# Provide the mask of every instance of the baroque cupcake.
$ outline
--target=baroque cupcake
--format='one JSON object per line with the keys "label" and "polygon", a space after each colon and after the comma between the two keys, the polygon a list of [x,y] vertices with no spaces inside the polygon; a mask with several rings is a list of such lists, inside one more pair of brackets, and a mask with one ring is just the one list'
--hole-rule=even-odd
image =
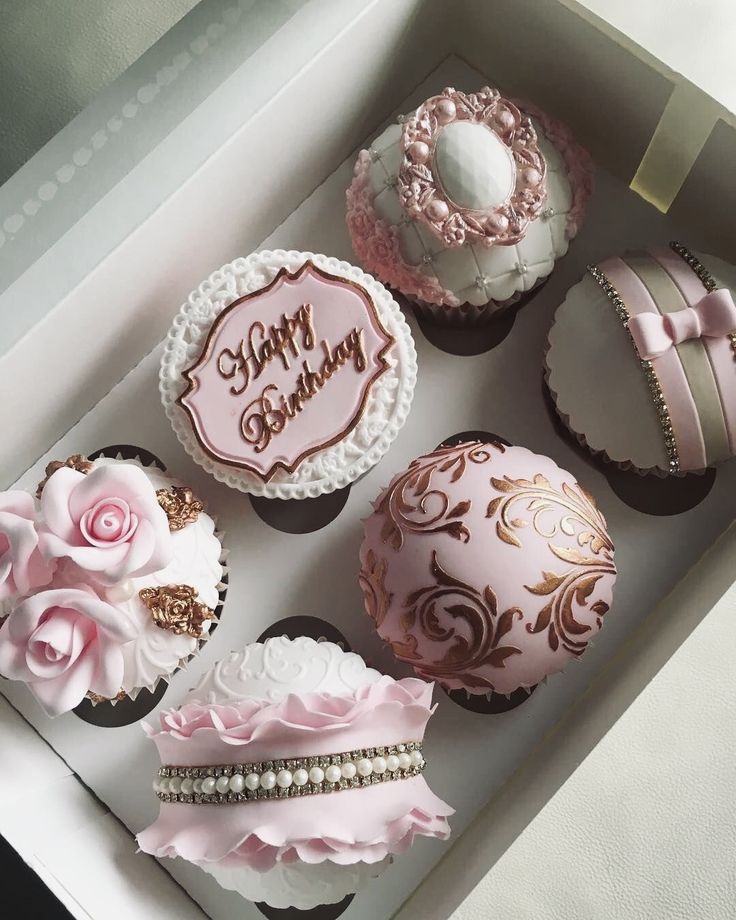
{"label": "baroque cupcake", "polygon": [[555,316],[546,357],[547,381],[558,412],[568,427],[593,453],[624,468],[663,476],[704,470],[736,455],[736,268],[712,256],[693,252],[678,242],[642,251],[630,252],[588,267],[587,275],[571,289]]}
{"label": "baroque cupcake", "polygon": [[367,667],[360,657],[328,642],[281,637],[253,644],[221,661],[178,709],[161,713],[159,726],[145,728],[158,749],[163,765],[154,777],[154,789],[161,803],[159,818],[136,838],[142,850],[158,857],[179,857],[198,864],[224,887],[275,907],[309,908],[342,900],[387,868],[393,855],[408,849],[419,836],[448,839],[450,808],[432,793],[424,779],[423,735],[431,712],[432,686],[414,678],[396,681]]}
{"label": "baroque cupcake", "polygon": [[450,324],[485,321],[516,302],[547,277],[580,228],[592,186],[592,162],[564,125],[527,103],[515,103],[486,87],[473,94],[449,88],[427,100],[414,112],[387,128],[367,149],[360,151],[347,197],[347,225],[358,261],[370,272],[408,298],[423,315]]}
{"label": "baroque cupcake", "polygon": [[610,608],[615,577],[614,548],[603,517],[591,496],[567,473],[548,458],[494,441],[476,441],[440,448],[414,462],[395,478],[374,503],[374,510],[364,523],[364,539],[360,553],[360,581],[368,614],[398,659],[411,665],[421,677],[437,681],[448,690],[464,690],[471,694],[510,694],[521,688],[531,688],[581,655],[599,631]]}
{"label": "baroque cupcake", "polygon": [[350,484],[379,461],[397,435],[409,412],[416,378],[416,353],[410,331],[393,297],[376,280],[350,264],[315,253],[263,251],[224,266],[193,292],[178,314],[169,333],[161,363],[160,388],[165,410],[180,441],[194,460],[228,486],[256,495],[282,499],[315,497]]}
{"label": "baroque cupcake", "polygon": [[75,708],[86,698],[97,704],[116,702],[125,697],[135,698],[142,688],[152,690],[199,650],[214,620],[223,570],[220,560],[223,551],[212,520],[189,489],[158,470],[130,461],[102,458],[92,461],[76,454],[65,461],[50,463],[34,497],[19,490],[0,494],[0,666],[0,676],[25,682],[47,714],[54,717]]}

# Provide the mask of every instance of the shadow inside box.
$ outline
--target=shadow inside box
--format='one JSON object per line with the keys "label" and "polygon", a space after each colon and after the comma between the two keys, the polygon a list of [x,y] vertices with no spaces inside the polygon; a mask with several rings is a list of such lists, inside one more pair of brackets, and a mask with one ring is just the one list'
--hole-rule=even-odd
{"label": "shadow inside box", "polygon": [[250,495],[250,501],[254,511],[266,524],[281,532],[293,534],[313,533],[325,527],[337,518],[347,503],[350,493],[350,485],[315,498],[295,499],[281,499]]}
{"label": "shadow inside box", "polygon": [[717,472],[711,468],[702,473],[689,473],[682,476],[670,476],[662,477],[652,474],[642,474],[634,470],[626,470],[590,452],[567,427],[560,416],[545,377],[543,373],[542,378],[542,393],[544,402],[555,431],[575,452],[584,462],[604,475],[611,489],[621,501],[636,511],[654,516],[672,516],[688,511],[696,507],[708,496],[714,484]]}

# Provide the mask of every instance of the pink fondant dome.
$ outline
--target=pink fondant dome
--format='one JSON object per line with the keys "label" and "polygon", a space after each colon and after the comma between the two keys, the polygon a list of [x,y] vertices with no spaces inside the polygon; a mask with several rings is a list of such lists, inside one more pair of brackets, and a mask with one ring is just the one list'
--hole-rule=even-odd
{"label": "pink fondant dome", "polygon": [[604,519],[590,494],[550,459],[523,448],[476,441],[441,448],[414,461],[407,470],[396,476],[374,504],[374,512],[365,522],[360,578],[367,611],[399,659],[412,665],[420,676],[437,681],[450,690],[463,689],[476,694],[495,692],[509,694],[521,687],[531,687],[583,653],[589,641],[597,634],[611,605],[615,577],[614,548]]}

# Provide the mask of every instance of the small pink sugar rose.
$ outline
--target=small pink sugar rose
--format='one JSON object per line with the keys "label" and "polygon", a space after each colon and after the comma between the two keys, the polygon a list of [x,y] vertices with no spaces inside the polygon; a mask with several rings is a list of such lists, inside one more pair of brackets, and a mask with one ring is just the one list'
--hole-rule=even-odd
{"label": "small pink sugar rose", "polygon": [[172,543],[167,517],[157,500],[155,489],[141,468],[123,463],[99,465],[87,475],[64,466],[50,477],[41,494],[41,510],[43,523],[40,534],[41,551],[48,557],[69,558],[82,569],[96,573],[97,579],[108,585],[128,577],[148,575],[166,567],[172,559]]}
{"label": "small pink sugar rose", "polygon": [[54,565],[43,558],[39,550],[39,540],[35,520],[35,507],[33,498],[27,493],[20,491],[0,492],[0,601],[25,595],[35,588],[48,584],[53,573]]}
{"label": "small pink sugar rose", "polygon": [[0,674],[10,679],[25,681],[48,715],[57,716],[76,707],[89,691],[112,699],[120,690],[124,672],[123,645],[135,638],[137,631],[135,623],[121,610],[107,603],[86,588],[61,588],[42,591],[28,598],[16,607],[0,629]]}

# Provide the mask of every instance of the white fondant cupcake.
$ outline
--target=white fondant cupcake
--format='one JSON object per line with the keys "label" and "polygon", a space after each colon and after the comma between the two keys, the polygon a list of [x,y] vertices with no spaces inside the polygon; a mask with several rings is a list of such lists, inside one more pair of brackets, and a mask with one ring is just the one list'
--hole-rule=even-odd
{"label": "white fondant cupcake", "polygon": [[387,128],[357,159],[354,179],[347,195],[347,224],[359,263],[385,283],[404,294],[424,315],[450,324],[485,321],[517,301],[547,277],[580,228],[592,185],[591,160],[564,125],[532,106],[502,98],[497,90],[486,87],[470,95],[450,88],[427,100],[414,112]]}
{"label": "white fondant cupcake", "polygon": [[24,681],[49,715],[55,716],[73,709],[86,698],[96,704],[115,703],[126,697],[134,699],[143,687],[151,691],[191,657],[206,640],[215,617],[223,575],[222,547],[213,522],[191,490],[157,469],[133,461],[102,458],[92,461],[78,455],[48,465],[35,497],[23,492],[0,493],[0,544],[4,544],[1,593],[6,617],[0,630],[0,676]]}
{"label": "white fondant cupcake", "polygon": [[557,410],[564,422],[592,452],[623,467],[664,475],[704,470],[736,455],[736,268],[712,256],[693,253],[678,242],[631,253],[590,266],[587,275],[571,289],[555,316],[546,357],[547,379]]}
{"label": "white fondant cupcake", "polygon": [[344,652],[336,645],[303,637],[292,640],[281,637],[253,644],[221,661],[178,709],[162,713],[157,728],[147,728],[164,764],[153,781],[161,806],[159,818],[136,838],[142,850],[158,857],[181,857],[199,865],[222,885],[253,901],[302,909],[338,902],[387,868],[393,856],[409,848],[417,837],[448,839],[450,808],[432,793],[422,775],[425,764],[421,743],[431,711],[432,686],[414,677],[397,681],[369,668],[357,654]]}
{"label": "white fondant cupcake", "polygon": [[224,266],[193,292],[178,314],[169,333],[161,363],[160,388],[165,410],[180,441],[194,460],[227,485],[252,494],[281,499],[314,497],[349,485],[379,461],[401,429],[410,408],[416,376],[416,355],[411,334],[396,302],[383,286],[354,266],[325,256],[291,251],[264,251]]}

